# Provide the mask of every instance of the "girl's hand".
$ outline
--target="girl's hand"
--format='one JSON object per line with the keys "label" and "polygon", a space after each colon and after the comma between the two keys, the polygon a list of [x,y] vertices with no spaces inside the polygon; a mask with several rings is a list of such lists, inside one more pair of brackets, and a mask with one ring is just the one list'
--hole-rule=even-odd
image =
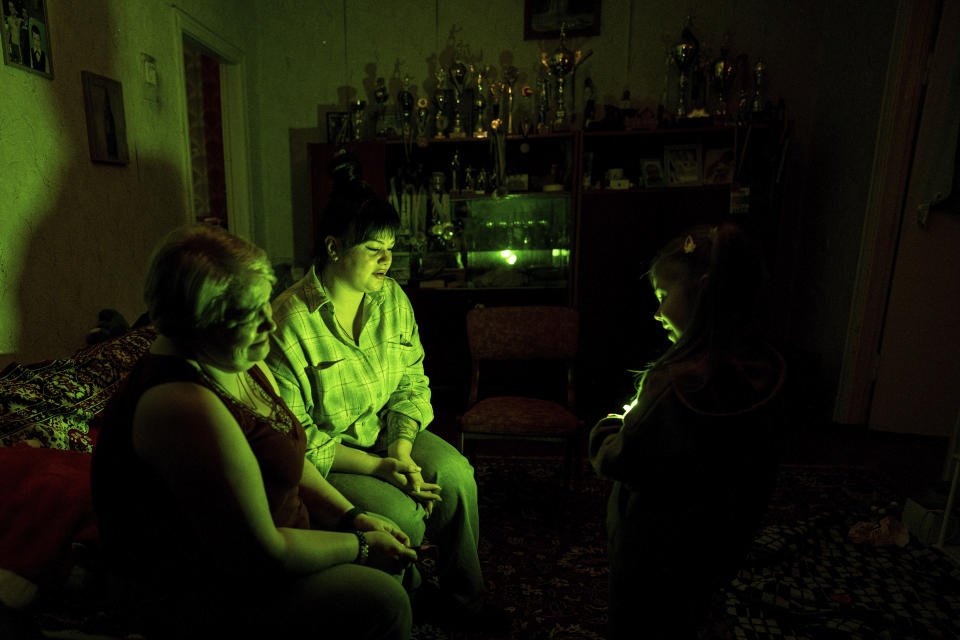
{"label": "girl's hand", "polygon": [[390,523],[374,515],[364,513],[357,516],[354,520],[354,526],[359,530],[365,532],[381,532],[386,533],[392,536],[399,542],[405,546],[409,546],[410,541],[407,535],[401,530]]}
{"label": "girl's hand", "polygon": [[401,542],[391,534],[384,531],[371,531],[364,534],[370,550],[367,565],[392,574],[398,574],[417,559],[417,555],[415,551]]}

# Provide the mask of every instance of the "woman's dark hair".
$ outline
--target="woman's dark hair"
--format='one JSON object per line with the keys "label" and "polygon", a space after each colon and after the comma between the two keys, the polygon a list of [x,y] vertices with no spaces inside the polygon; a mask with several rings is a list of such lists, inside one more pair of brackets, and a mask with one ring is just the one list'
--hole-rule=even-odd
{"label": "woman's dark hair", "polygon": [[383,235],[396,236],[400,226],[400,217],[394,207],[384,200],[377,197],[371,188],[362,178],[362,168],[357,158],[349,152],[341,151],[333,158],[328,167],[328,173],[333,183],[332,193],[325,207],[318,229],[319,246],[315,258],[317,269],[321,270],[331,258],[322,242],[330,235],[340,241],[343,252],[368,240],[379,238]]}
{"label": "woman's dark hair", "polygon": [[765,294],[767,275],[762,256],[753,241],[743,229],[732,223],[724,223],[717,226],[696,226],[670,241],[653,259],[648,274],[654,284],[663,281],[677,282],[693,293],[688,324],[679,339],[641,374],[641,380],[652,371],[667,369],[680,362],[695,363],[687,372],[694,373],[689,383],[705,383],[719,358],[734,351],[748,339],[759,336],[762,323],[762,304]]}

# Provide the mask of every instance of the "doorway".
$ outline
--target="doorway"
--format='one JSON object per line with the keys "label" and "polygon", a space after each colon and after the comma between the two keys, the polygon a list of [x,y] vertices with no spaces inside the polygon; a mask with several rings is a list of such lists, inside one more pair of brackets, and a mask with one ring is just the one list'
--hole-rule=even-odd
{"label": "doorway", "polygon": [[193,219],[204,219],[223,226],[236,235],[252,241],[251,198],[248,155],[248,133],[246,117],[246,94],[244,84],[244,51],[202,24],[181,9],[174,7],[174,18],[181,65],[181,78],[178,83],[183,114],[182,122],[184,143],[183,173],[191,178],[187,181],[186,208]]}

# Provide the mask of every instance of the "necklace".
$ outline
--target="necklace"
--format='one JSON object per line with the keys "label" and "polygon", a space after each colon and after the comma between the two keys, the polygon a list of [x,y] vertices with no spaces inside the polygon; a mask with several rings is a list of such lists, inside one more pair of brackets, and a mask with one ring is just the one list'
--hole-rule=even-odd
{"label": "necklace", "polygon": [[[232,391],[226,388],[203,364],[198,362],[203,375],[231,399],[261,415],[268,417],[273,416],[276,410],[276,406],[273,400],[247,370],[237,375],[237,391]],[[264,403],[269,409],[269,414],[261,414],[261,407]]]}

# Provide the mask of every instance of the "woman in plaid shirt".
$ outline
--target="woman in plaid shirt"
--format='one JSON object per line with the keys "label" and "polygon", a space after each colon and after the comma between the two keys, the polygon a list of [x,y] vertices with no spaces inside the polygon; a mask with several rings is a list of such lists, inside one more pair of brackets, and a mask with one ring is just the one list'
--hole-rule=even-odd
{"label": "woman in plaid shirt", "polygon": [[[335,186],[321,222],[323,244],[314,266],[305,277],[273,300],[274,319],[278,326],[268,360],[284,399],[307,430],[307,457],[356,506],[394,521],[410,537],[412,546],[420,545],[425,535],[439,547],[438,575],[443,595],[415,596],[415,611],[433,610],[466,627],[488,626],[505,615],[483,605],[483,582],[478,556],[477,489],[472,466],[452,445],[425,429],[433,418],[428,381],[423,369],[423,351],[410,301],[399,285],[387,275],[400,219],[394,207],[377,197],[359,177],[360,165],[350,153],[337,155],[329,169]],[[406,578],[409,588],[418,588],[419,577],[413,570]]]}

